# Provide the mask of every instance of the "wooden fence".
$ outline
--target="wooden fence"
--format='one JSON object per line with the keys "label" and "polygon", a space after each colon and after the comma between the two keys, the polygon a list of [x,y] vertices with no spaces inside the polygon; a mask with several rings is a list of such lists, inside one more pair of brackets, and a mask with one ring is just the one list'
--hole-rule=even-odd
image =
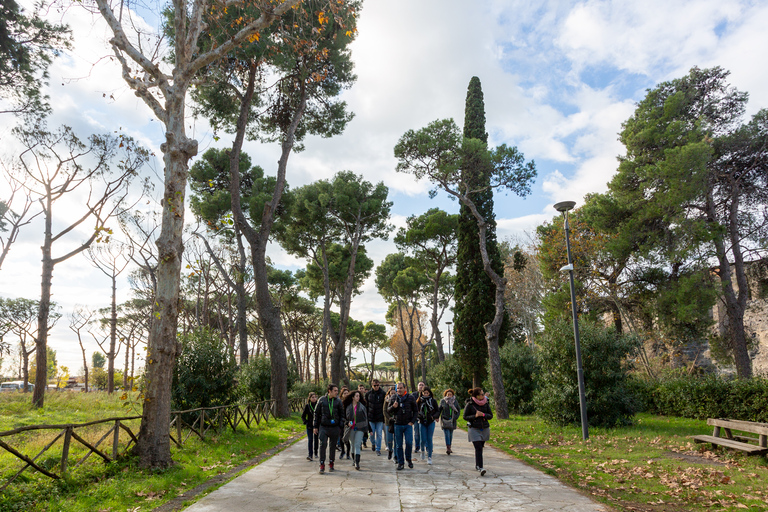
{"label": "wooden fence", "polygon": [[[0,487],[1,492],[29,468],[54,479],[59,479],[80,466],[94,453],[108,464],[126,453],[137,441],[138,428],[137,423],[141,416],[131,416],[98,420],[80,424],[36,425],[25,426],[0,433],[0,447],[22,461],[24,465]],[[236,404],[171,412],[170,438],[180,449],[193,433],[202,440],[211,429],[219,431],[229,426],[234,432],[241,423],[250,429],[253,424],[259,425],[261,421],[268,422],[275,412],[275,400],[247,404]],[[10,444],[10,436],[20,436],[34,431],[51,431],[56,434],[33,458]],[[303,399],[290,399],[291,412],[301,411],[304,405]],[[61,456],[50,457],[51,449],[61,440]],[[108,426],[106,433],[101,434],[104,426]],[[77,462],[70,464],[77,457]],[[48,456],[41,458],[47,452]]]}

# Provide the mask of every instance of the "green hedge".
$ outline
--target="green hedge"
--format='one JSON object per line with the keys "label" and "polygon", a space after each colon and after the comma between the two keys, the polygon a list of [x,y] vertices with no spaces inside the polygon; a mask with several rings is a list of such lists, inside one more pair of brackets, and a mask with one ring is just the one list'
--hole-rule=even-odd
{"label": "green hedge", "polygon": [[718,418],[726,418],[759,422],[768,422],[768,379],[756,377],[748,380],[730,380],[711,375],[702,377],[693,376],[676,378],[659,382],[635,381],[633,386],[642,398],[644,409],[648,413],[697,419]]}

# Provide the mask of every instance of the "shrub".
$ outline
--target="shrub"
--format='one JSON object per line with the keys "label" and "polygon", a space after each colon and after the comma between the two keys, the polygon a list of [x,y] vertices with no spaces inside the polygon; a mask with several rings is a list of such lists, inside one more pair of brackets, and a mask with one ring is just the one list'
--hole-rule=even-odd
{"label": "shrub", "polygon": [[271,395],[271,380],[272,376],[270,360],[264,356],[250,357],[246,363],[241,366],[237,376],[238,382],[238,397],[243,400],[255,402],[269,400]]}
{"label": "shrub", "polygon": [[713,375],[704,376],[678,376],[674,378],[658,381],[645,381],[636,387],[643,392],[643,401],[647,412],[661,415],[676,416],[695,419],[726,418],[760,422],[768,422],[768,410],[765,406],[768,401],[768,378],[755,378],[743,380],[729,380]]}
{"label": "shrub", "polygon": [[226,343],[217,333],[206,328],[201,328],[181,338],[182,351],[177,360],[173,375],[172,400],[174,409],[183,410],[201,407],[213,407],[230,403],[233,397],[236,368],[234,357]]}
{"label": "shrub", "polygon": [[466,391],[472,387],[472,380],[464,377],[462,373],[462,369],[456,358],[450,355],[446,355],[446,360],[429,369],[427,373],[427,383],[432,390],[436,397],[440,397],[445,389],[452,388],[455,392],[460,401],[467,398]]}
{"label": "shrub", "polygon": [[319,397],[327,393],[327,382],[321,382],[316,384],[312,381],[308,381],[306,382],[298,382],[294,384],[289,395],[290,398],[297,398],[306,401],[310,392],[314,392]]}
{"label": "shrub", "polygon": [[[590,425],[605,427],[630,424],[639,403],[630,384],[628,372],[631,368],[627,358],[635,353],[640,345],[636,337],[622,334],[593,322],[581,322],[580,342],[585,383],[588,421]],[[580,424],[580,408],[575,350],[571,323],[563,319],[551,322],[540,341],[540,364],[541,370],[538,389],[534,401],[537,413],[546,421],[559,425]]]}
{"label": "shrub", "polygon": [[534,410],[533,399],[537,384],[536,379],[538,364],[533,350],[529,345],[522,343],[507,342],[500,350],[502,377],[509,411],[519,414],[529,414]]}

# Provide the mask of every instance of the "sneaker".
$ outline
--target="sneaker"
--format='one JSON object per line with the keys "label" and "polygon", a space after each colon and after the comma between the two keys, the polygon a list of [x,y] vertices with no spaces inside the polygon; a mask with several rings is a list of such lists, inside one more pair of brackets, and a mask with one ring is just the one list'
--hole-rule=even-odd
{"label": "sneaker", "polygon": [[314,457],[317,458],[318,456],[318,452],[314,452]]}
{"label": "sneaker", "polygon": [[403,470],[404,469],[404,465],[402,464],[398,464],[396,469],[399,471],[399,470]]}
{"label": "sneaker", "polygon": [[325,464],[320,463],[322,464],[320,464],[319,472],[320,474],[324,474],[325,472]]}
{"label": "sneaker", "polygon": [[307,456],[306,460],[311,461],[314,459],[310,456]]}
{"label": "sneaker", "polygon": [[431,465],[432,465],[432,457],[428,457],[428,464]]}
{"label": "sneaker", "polygon": [[371,446],[372,451],[376,452],[377,451],[374,445]]}
{"label": "sneaker", "polygon": [[480,474],[480,476],[484,476],[486,474],[486,470],[482,468],[479,468]]}
{"label": "sneaker", "polygon": [[409,468],[412,469],[414,466],[412,461],[408,461],[408,463],[407,463]]}
{"label": "sneaker", "polygon": [[381,456],[381,452],[380,450],[376,450],[376,452],[377,456]]}
{"label": "sneaker", "polygon": [[334,467],[334,463],[332,462],[330,462],[329,465],[329,472],[333,472],[335,471]]}

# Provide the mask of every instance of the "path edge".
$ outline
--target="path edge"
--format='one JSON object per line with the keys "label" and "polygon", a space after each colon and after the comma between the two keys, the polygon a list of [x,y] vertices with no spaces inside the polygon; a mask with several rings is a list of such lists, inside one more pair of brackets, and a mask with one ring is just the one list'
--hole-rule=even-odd
{"label": "path edge", "polygon": [[184,493],[184,496],[178,496],[161,505],[156,508],[150,509],[154,512],[178,512],[191,505],[198,499],[212,491],[234,479],[247,470],[249,470],[291,446],[306,436],[304,433],[293,435],[276,446],[262,453],[257,456],[242,463],[225,473],[220,474],[195,487]]}

